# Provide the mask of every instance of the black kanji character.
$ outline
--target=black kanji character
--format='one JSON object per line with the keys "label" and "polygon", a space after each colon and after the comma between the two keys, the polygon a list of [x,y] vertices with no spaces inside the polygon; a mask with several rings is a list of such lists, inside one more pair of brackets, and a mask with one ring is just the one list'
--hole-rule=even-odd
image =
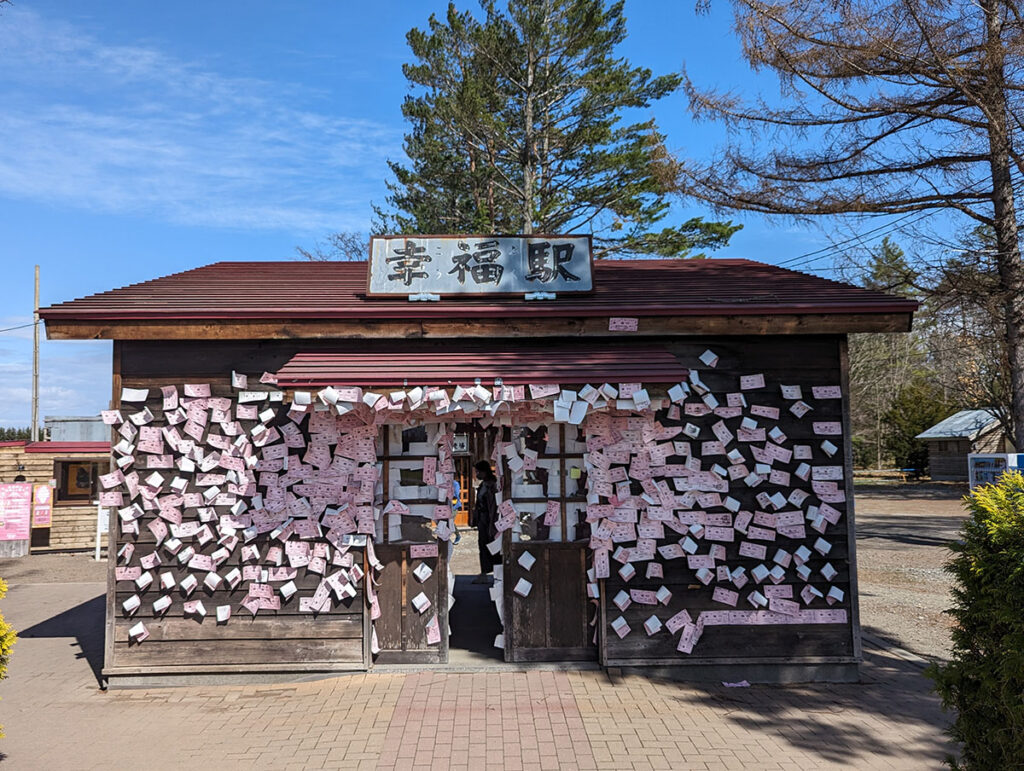
{"label": "black kanji character", "polygon": [[580,277],[569,272],[565,265],[571,262],[574,250],[574,244],[564,243],[552,245],[548,242],[535,242],[528,244],[527,255],[529,271],[524,278],[529,281],[539,281],[543,283],[549,283],[560,277],[567,281],[579,281]]}
{"label": "black kanji character", "polygon": [[472,254],[468,244],[461,241],[458,245],[461,252],[452,256],[453,268],[448,274],[457,274],[457,279],[460,284],[464,284],[467,270],[476,284],[499,283],[505,267],[497,263],[501,253],[496,240],[477,243]]}
{"label": "black kanji character", "polygon": [[426,247],[416,245],[412,239],[406,239],[403,248],[393,250],[397,256],[386,257],[386,261],[395,272],[387,276],[389,280],[401,280],[406,286],[410,286],[414,278],[429,278],[428,273],[421,269],[423,262],[429,262],[433,259],[426,253]]}

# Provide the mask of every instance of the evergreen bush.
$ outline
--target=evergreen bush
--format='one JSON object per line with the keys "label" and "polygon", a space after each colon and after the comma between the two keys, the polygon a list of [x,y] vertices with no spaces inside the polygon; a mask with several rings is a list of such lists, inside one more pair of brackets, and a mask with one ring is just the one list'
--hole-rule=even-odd
{"label": "evergreen bush", "polygon": [[953,556],[945,568],[954,577],[953,606],[948,612],[956,621],[952,631],[953,653],[950,663],[932,666],[929,671],[945,708],[957,711],[949,732],[962,746],[962,757],[947,759],[953,769],[976,770],[1024,768],[1024,474],[1007,471],[997,483],[977,488],[964,500],[970,515],[961,528],[961,540],[951,545]]}

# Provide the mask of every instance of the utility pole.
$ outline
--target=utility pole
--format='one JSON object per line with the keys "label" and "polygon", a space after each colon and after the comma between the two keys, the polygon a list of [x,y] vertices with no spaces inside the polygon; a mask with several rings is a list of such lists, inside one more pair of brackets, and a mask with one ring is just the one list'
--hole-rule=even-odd
{"label": "utility pole", "polygon": [[31,438],[33,442],[39,441],[39,418],[38,414],[39,402],[39,272],[39,266],[35,264],[34,285],[33,339],[33,358],[31,424]]}

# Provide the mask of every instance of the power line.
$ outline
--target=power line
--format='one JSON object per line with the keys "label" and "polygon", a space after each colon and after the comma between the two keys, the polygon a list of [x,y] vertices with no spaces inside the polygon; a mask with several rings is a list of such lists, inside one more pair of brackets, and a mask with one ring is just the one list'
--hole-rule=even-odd
{"label": "power line", "polygon": [[4,333],[8,332],[22,329],[32,327],[42,322],[42,320],[38,321],[30,322],[29,323],[4,329],[0,329],[0,333]]}
{"label": "power line", "polygon": [[[830,255],[822,253],[831,252],[846,244],[856,241],[861,241],[872,234],[890,227],[909,217],[914,216],[924,217],[929,216],[939,210],[935,210],[924,213],[912,212],[903,215],[893,222],[886,223],[870,230],[856,235],[842,241],[797,256],[778,263],[778,267],[784,267],[800,261],[807,262],[813,262]],[[806,260],[804,259],[818,254],[823,254],[820,258]]]}
{"label": "power line", "polygon": [[[840,241],[777,263],[778,267],[786,267],[790,269],[795,269],[808,266],[812,263],[835,256],[843,246],[856,242],[862,245],[865,239],[870,238],[877,239],[878,234],[883,237],[895,232],[901,232],[911,225],[945,210],[944,208],[935,208],[921,212],[914,211],[905,213],[896,219],[883,224],[865,232],[859,233]],[[970,183],[952,194],[963,193],[983,182],[983,180]],[[901,226],[898,224],[910,218],[914,218],[911,222],[907,222]],[[808,268],[812,270],[825,270],[822,268]]]}

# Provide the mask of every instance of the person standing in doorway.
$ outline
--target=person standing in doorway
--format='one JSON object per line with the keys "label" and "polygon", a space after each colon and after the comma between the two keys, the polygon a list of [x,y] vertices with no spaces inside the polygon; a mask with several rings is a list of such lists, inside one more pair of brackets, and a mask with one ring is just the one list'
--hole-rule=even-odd
{"label": "person standing in doorway", "polygon": [[480,483],[476,492],[474,511],[474,523],[478,533],[479,558],[481,572],[473,583],[486,583],[496,561],[486,546],[496,538],[497,506],[496,496],[497,490],[497,479],[488,460],[480,460],[474,466],[475,474]]}

